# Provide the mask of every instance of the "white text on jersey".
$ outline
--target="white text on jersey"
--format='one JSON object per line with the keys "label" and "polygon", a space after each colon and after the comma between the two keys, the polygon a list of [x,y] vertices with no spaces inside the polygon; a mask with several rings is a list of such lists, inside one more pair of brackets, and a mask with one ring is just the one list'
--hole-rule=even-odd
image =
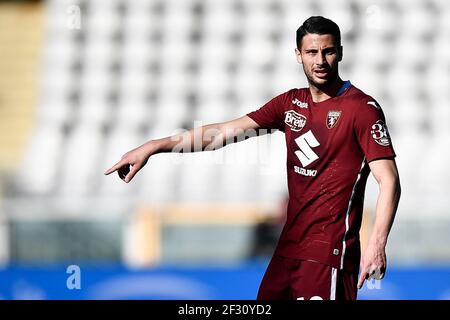
{"label": "white text on jersey", "polygon": [[309,169],[302,168],[297,166],[294,166],[294,171],[299,174],[305,176],[309,177],[313,177],[316,176],[317,172],[317,170]]}
{"label": "white text on jersey", "polygon": [[292,103],[295,105],[296,105],[301,108],[308,108],[308,104],[306,102],[302,102],[296,98],[293,101],[292,99]]}
{"label": "white text on jersey", "polygon": [[298,132],[302,130],[306,123],[306,117],[298,113],[293,110],[290,110],[285,112],[285,123],[290,127],[292,131]]}

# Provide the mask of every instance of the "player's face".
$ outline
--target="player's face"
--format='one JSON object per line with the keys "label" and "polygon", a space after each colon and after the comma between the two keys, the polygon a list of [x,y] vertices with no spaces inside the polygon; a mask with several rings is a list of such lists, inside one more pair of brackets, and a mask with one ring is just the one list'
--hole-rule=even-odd
{"label": "player's face", "polygon": [[334,36],[329,34],[319,35],[321,34],[306,34],[302,40],[301,50],[295,49],[298,62],[302,64],[304,71],[309,83],[319,88],[333,83],[338,77],[338,63],[342,57],[342,48],[337,47],[334,40]]}

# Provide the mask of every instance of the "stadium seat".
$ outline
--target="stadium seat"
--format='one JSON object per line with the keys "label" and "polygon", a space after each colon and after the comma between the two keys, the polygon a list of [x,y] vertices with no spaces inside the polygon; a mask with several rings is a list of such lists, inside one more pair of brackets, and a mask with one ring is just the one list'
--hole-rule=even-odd
{"label": "stadium seat", "polygon": [[204,99],[197,107],[196,114],[196,120],[201,121],[205,125],[211,123],[217,123],[229,120],[231,120],[229,116],[229,110],[232,106],[228,105],[226,102],[213,99]]}
{"label": "stadium seat", "polygon": [[386,46],[392,47],[392,44],[387,42],[384,37],[377,34],[373,34],[375,35],[367,37],[357,39],[355,45],[347,49],[345,42],[343,52],[344,56],[344,61],[348,59],[346,55],[348,52],[352,57],[352,65],[361,65],[365,67],[380,67],[384,63],[386,63]]}
{"label": "stadium seat", "polygon": [[294,55],[293,61],[287,64],[276,66],[273,74],[271,78],[271,87],[274,93],[274,96],[293,88],[299,88],[303,87],[307,84],[306,77],[301,74],[302,70],[302,66],[297,63]]}
{"label": "stadium seat", "polygon": [[415,36],[410,35],[408,36],[404,36],[396,41],[393,50],[393,57],[392,57],[396,64],[401,64],[412,68],[425,65],[428,65],[429,54],[429,50],[428,46],[421,41],[417,40]]}
{"label": "stadium seat", "polygon": [[361,29],[361,33],[368,36],[373,35],[390,37],[388,36],[396,36],[402,31],[399,26],[398,11],[391,1],[387,0],[380,0],[376,1],[368,0],[352,2],[358,10],[359,17],[359,25]]}
{"label": "stadium seat", "polygon": [[[178,201],[179,195],[178,189],[180,176],[180,164],[175,161],[176,157],[184,155],[170,154],[159,154],[150,158],[147,165],[138,175],[135,182],[140,184],[140,187],[136,193],[137,197],[136,197],[142,205],[152,206],[169,204],[173,201]],[[153,134],[151,130],[149,137],[161,137],[156,134]]]}
{"label": "stadium seat", "polygon": [[23,162],[17,178],[17,188],[20,193],[33,196],[46,196],[55,194],[58,182],[59,169],[62,161],[64,161],[62,150],[64,145],[64,139],[60,125],[55,125],[51,123],[42,123],[34,130],[32,139],[29,142],[26,148]]}
{"label": "stadium seat", "polygon": [[414,37],[418,40],[425,37],[432,35],[436,30],[436,25],[439,21],[438,17],[430,8],[425,1],[419,1],[418,6],[410,5],[405,6],[403,1],[398,1],[397,5],[401,2],[403,5],[402,12],[400,16],[400,27],[402,31],[402,35],[408,37]]}
{"label": "stadium seat", "polygon": [[[214,1],[205,2],[204,13],[202,24],[202,31],[206,39],[212,39],[210,40],[218,39],[220,42],[225,37],[237,32],[238,32],[242,23],[242,18],[241,20],[239,14],[233,7],[233,2],[225,1]],[[206,40],[207,48],[210,42]]]}
{"label": "stadium seat", "polygon": [[64,159],[61,168],[61,177],[59,190],[62,196],[78,197],[89,196],[95,194],[99,173],[102,169],[95,164],[99,164],[102,151],[103,137],[99,128],[95,123],[90,123],[84,120],[80,125],[75,127],[66,140],[65,146]]}
{"label": "stadium seat", "polygon": [[447,6],[441,10],[439,10],[439,22],[438,29],[440,34],[445,36],[446,35],[448,36],[450,33],[450,5],[446,1]]}
{"label": "stadium seat", "polygon": [[269,65],[273,63],[274,61],[275,44],[273,42],[267,35],[261,34],[256,34],[250,36],[244,43],[241,49],[240,54],[240,64],[244,67],[252,67],[261,68]]}
{"label": "stadium seat", "polygon": [[161,95],[155,105],[152,113],[148,120],[152,123],[155,127],[162,128],[169,130],[169,133],[179,128],[183,125],[185,121],[189,119],[189,111],[188,106],[182,95],[171,95],[167,94],[165,95]]}
{"label": "stadium seat", "polygon": [[426,92],[430,99],[435,99],[439,97],[445,97],[449,98],[450,92],[448,92],[448,88],[450,88],[450,63],[446,64],[446,58],[441,60],[433,60],[436,61],[442,61],[442,63],[434,63],[429,66],[428,67],[425,72],[422,83],[422,86]]}
{"label": "stadium seat", "polygon": [[254,36],[258,34],[263,35],[267,35],[275,31],[274,26],[276,26],[277,16],[265,8],[253,8],[251,7],[246,9],[243,19],[242,28],[244,35],[249,38]]}
{"label": "stadium seat", "polygon": [[[450,35],[450,22],[448,31],[444,32],[443,30],[437,34],[434,38],[432,43],[430,44],[433,63],[430,67],[435,67],[442,68],[440,67],[446,68],[443,70],[447,70],[450,66],[450,43],[449,39]],[[436,76],[448,75],[448,72],[439,72]],[[450,18],[450,14],[446,17]]]}
{"label": "stadium seat", "polygon": [[430,121],[431,132],[433,133],[433,139],[437,141],[445,141],[450,135],[450,130],[449,126],[450,120],[450,109],[448,106],[448,99],[445,97],[438,97],[434,100],[431,100],[429,104],[426,109],[427,113],[429,117]]}
{"label": "stadium seat", "polygon": [[200,72],[216,72],[216,70],[212,70],[218,68],[223,69],[227,67],[231,61],[233,61],[239,53],[235,49],[235,47],[229,40],[211,35],[212,36],[205,36],[205,43],[199,46],[197,54],[197,61],[201,61],[201,68]]}
{"label": "stadium seat", "polygon": [[189,203],[190,202],[211,202],[218,201],[220,198],[218,191],[219,182],[216,177],[221,169],[220,165],[215,162],[220,153],[205,152],[203,153],[198,153],[184,154],[183,158],[179,158],[180,162],[178,181],[179,185],[179,192],[178,197],[181,202]]}
{"label": "stadium seat", "polygon": [[428,133],[426,130],[427,119],[429,111],[426,107],[426,101],[418,99],[417,97],[404,97],[397,99],[393,99],[393,103],[392,110],[389,110],[391,118],[396,119],[395,124],[398,128],[398,132],[402,132],[408,128],[421,132]]}
{"label": "stadium seat", "polygon": [[258,146],[258,153],[259,165],[257,169],[257,175],[259,178],[259,199],[263,199],[268,204],[272,204],[277,203],[287,196],[287,181],[285,169],[285,162],[286,148],[284,139],[284,135],[279,132],[275,132],[270,135],[259,137]]}
{"label": "stadium seat", "polygon": [[263,81],[255,81],[255,79],[267,79],[267,77],[261,70],[256,67],[246,66],[243,64],[241,69],[236,76],[234,80],[234,89],[238,95],[243,98],[247,98],[256,97],[261,93],[259,92],[266,90],[267,84]]}
{"label": "stadium seat", "polygon": [[83,124],[87,124],[99,127],[106,125],[111,121],[113,117],[112,113],[114,109],[111,106],[111,104],[106,95],[101,96],[93,95],[87,95],[82,97],[79,105],[76,111],[76,120]]}
{"label": "stadium seat", "polygon": [[226,93],[229,88],[232,81],[232,76],[224,66],[213,67],[207,68],[205,67],[200,69],[195,81],[194,85],[194,89],[198,92],[200,96],[210,96],[221,97]]}
{"label": "stadium seat", "polygon": [[[132,42],[136,42],[141,45],[145,46],[146,42],[150,41],[151,33],[156,30],[160,30],[160,25],[161,17],[151,14],[148,9],[147,12],[143,9],[140,11],[131,11],[127,13],[123,20],[123,26],[122,28],[124,40]],[[128,49],[128,44],[123,47],[124,51]],[[139,3],[139,1],[135,1],[132,3]]]}
{"label": "stadium seat", "polygon": [[[113,37],[114,33],[118,31],[121,25],[121,17],[118,12],[113,10],[107,6],[97,8],[96,2],[90,2],[90,6],[88,10],[91,11],[84,21],[84,26],[86,33],[90,39],[94,42],[101,41],[104,39],[110,39]],[[91,8],[92,4],[95,9]]]}
{"label": "stadium seat", "polygon": [[389,89],[389,93],[393,95],[398,99],[407,98],[412,95],[416,95],[420,92],[417,91],[422,87],[422,84],[419,71],[417,69],[413,69],[403,64],[397,64],[390,68],[387,73],[385,80],[385,86]]}
{"label": "stadium seat", "polygon": [[385,95],[385,86],[384,84],[385,78],[379,67],[375,65],[363,64],[361,61],[361,64],[353,64],[352,69],[348,73],[348,80],[350,80],[352,84],[359,88],[375,99],[381,104],[383,99]]}
{"label": "stadium seat", "polygon": [[257,144],[247,141],[227,146],[222,150],[218,151],[223,154],[223,163],[218,166],[221,184],[219,186],[220,194],[232,203],[244,203],[258,199],[259,193],[259,187],[257,175],[258,158],[257,157]]}

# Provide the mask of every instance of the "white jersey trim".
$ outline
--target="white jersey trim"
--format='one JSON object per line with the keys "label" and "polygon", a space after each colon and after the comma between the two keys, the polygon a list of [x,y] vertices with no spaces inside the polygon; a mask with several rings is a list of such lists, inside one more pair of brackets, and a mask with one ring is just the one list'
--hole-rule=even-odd
{"label": "white jersey trim", "polygon": [[361,177],[362,172],[365,166],[365,158],[364,158],[359,172],[356,180],[353,186],[351,196],[349,200],[349,201],[346,213],[345,223],[345,227],[346,227],[342,242],[343,244],[342,250],[341,261],[340,269],[343,269],[345,253],[346,251],[346,238],[349,228],[349,217],[354,196],[356,187]]}
{"label": "white jersey trim", "polygon": [[337,275],[337,270],[336,268],[332,268],[331,273],[331,281],[330,296],[330,300],[336,300],[336,293]]}

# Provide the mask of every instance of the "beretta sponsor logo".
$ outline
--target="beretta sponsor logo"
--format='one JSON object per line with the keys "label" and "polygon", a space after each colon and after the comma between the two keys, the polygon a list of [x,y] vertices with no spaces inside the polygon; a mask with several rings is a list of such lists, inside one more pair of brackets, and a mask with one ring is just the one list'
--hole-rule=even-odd
{"label": "beretta sponsor logo", "polygon": [[290,127],[292,131],[298,132],[302,130],[306,123],[306,117],[292,110],[290,110],[285,112],[285,123]]}

